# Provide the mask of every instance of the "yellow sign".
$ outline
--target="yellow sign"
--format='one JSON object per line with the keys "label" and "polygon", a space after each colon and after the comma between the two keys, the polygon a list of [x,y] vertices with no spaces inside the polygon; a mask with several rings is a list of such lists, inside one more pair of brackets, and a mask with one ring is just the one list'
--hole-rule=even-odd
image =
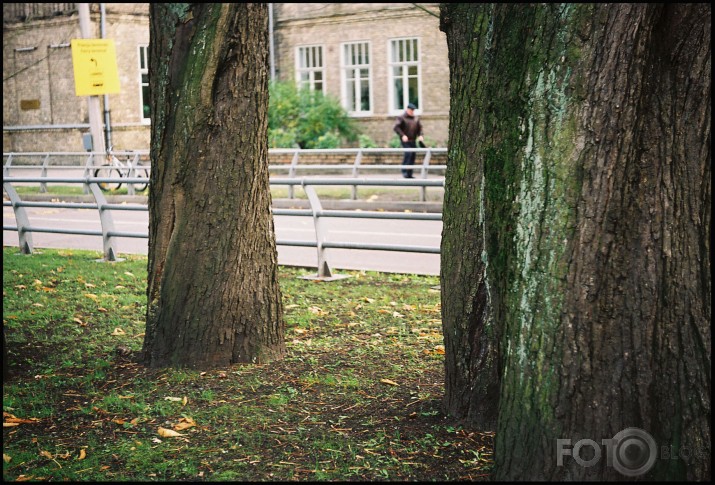
{"label": "yellow sign", "polygon": [[116,57],[116,53],[114,41],[110,39],[72,39],[71,46],[76,96],[91,96],[105,94],[119,93],[120,88]]}

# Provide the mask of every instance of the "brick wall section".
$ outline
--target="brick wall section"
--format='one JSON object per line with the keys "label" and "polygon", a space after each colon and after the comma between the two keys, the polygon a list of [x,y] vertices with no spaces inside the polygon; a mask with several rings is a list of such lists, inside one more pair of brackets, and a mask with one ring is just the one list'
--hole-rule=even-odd
{"label": "brick wall section", "polygon": [[[324,154],[301,154],[299,159],[298,166],[306,164],[354,164],[355,160],[355,154],[344,155]],[[370,153],[362,155],[361,166],[369,167],[371,165],[394,164],[399,166],[402,162],[402,154],[379,154]],[[293,159],[293,154],[269,154],[269,164],[274,165],[284,164],[289,165]],[[446,165],[447,153],[431,153],[430,165]],[[424,159],[424,154],[418,153],[416,157],[415,165],[421,165]],[[386,173],[394,173],[392,172],[383,172]]]}
{"label": "brick wall section", "polygon": [[388,106],[388,48],[390,39],[416,37],[420,38],[422,96],[421,117],[426,137],[445,147],[448,137],[449,88],[449,74],[448,55],[445,34],[439,30],[438,4],[420,4],[436,15],[432,15],[409,3],[283,3],[274,5],[276,56],[276,73],[280,80],[295,80],[295,46],[322,45],[325,59],[326,73],[325,92],[339,98],[341,89],[340,56],[341,43],[355,41],[370,41],[373,87],[373,117],[356,118],[362,131],[369,135],[381,146],[387,146],[390,139],[396,136],[392,130],[396,113],[391,113]]}
{"label": "brick wall section", "polygon": [[[86,97],[77,97],[75,93],[71,51],[68,45],[72,39],[81,38],[77,11],[67,7],[61,15],[54,15],[36,20],[42,10],[32,9],[31,21],[10,22],[4,17],[3,47],[3,127],[58,125],[71,126],[63,128],[3,131],[3,151],[83,151],[82,134],[89,132],[89,118]],[[108,95],[114,149],[129,149],[149,146],[149,125],[142,124],[139,97],[140,88],[138,46],[149,42],[148,3],[128,4],[106,3],[106,37],[115,41],[118,69],[120,76],[120,93]],[[100,21],[99,4],[90,4],[92,27],[96,38],[100,38]],[[4,13],[19,15],[22,9],[7,9],[4,4]],[[99,98],[104,111],[103,96]],[[47,4],[68,6],[74,4]]]}

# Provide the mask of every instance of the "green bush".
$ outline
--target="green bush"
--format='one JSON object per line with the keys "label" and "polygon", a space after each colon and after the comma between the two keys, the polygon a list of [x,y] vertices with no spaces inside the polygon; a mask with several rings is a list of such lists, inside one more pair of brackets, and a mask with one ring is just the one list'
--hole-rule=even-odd
{"label": "green bush", "polygon": [[272,82],[269,86],[269,102],[268,119],[269,147],[274,148],[282,148],[298,146],[305,149],[316,148],[320,145],[333,144],[337,138],[337,147],[343,143],[356,142],[359,132],[353,121],[342,107],[337,99],[319,92],[303,89],[298,89],[293,82]]}
{"label": "green bush", "polygon": [[292,130],[288,131],[281,128],[277,128],[275,129],[269,129],[268,134],[269,147],[274,148],[294,148],[299,146],[296,140],[296,133]]}
{"label": "green bush", "polygon": [[328,149],[339,148],[340,144],[340,136],[335,132],[329,132],[319,136],[315,142],[312,148],[321,149]]}
{"label": "green bush", "polygon": [[377,145],[373,139],[367,135],[361,133],[358,137],[358,143],[360,148],[377,148]]}

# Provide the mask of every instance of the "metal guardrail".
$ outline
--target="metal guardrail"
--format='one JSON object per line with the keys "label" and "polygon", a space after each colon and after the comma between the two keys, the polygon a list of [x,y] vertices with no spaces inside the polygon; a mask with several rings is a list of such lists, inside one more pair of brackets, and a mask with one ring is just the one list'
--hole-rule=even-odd
{"label": "metal guardrail", "polygon": [[[117,231],[110,211],[149,211],[146,205],[109,204],[98,184],[115,179],[91,176],[90,159],[86,163],[83,177],[46,177],[47,163],[42,168],[44,177],[12,177],[9,170],[13,156],[9,156],[3,170],[3,187],[11,201],[4,201],[3,206],[13,206],[17,226],[3,226],[3,230],[18,231],[20,251],[30,255],[33,251],[32,232],[101,236],[103,241],[103,257],[105,261],[117,261],[116,239],[121,237],[132,238],[147,238],[149,234]],[[392,251],[439,254],[440,247],[358,243],[329,241],[321,219],[326,217],[343,218],[422,220],[442,220],[441,214],[338,210],[325,210],[313,186],[352,186],[356,190],[360,186],[418,187],[424,190],[428,187],[444,187],[444,178],[430,179],[425,178],[405,179],[356,178],[357,171],[353,172],[351,177],[331,178],[296,177],[294,169],[291,176],[283,178],[270,177],[270,185],[301,186],[308,197],[310,209],[284,209],[272,208],[272,215],[293,216],[312,216],[317,241],[276,240],[276,244],[286,246],[315,247],[317,251],[317,279],[329,279],[333,277],[325,250],[331,248]],[[85,209],[98,209],[102,231],[67,229],[32,226],[25,207]],[[96,203],[71,203],[22,201],[13,185],[20,183],[42,183],[82,184],[86,191],[92,194]],[[123,183],[147,183],[147,178],[123,177]],[[390,165],[393,169],[401,165]]]}
{"label": "metal guardrail", "polygon": [[[351,177],[358,178],[362,170],[390,171],[408,169],[416,171],[416,178],[426,179],[430,173],[438,172],[442,177],[446,168],[446,164],[431,164],[432,154],[447,154],[447,148],[357,148],[335,149],[315,149],[305,150],[297,148],[289,149],[269,149],[269,155],[279,156],[286,155],[291,157],[291,163],[269,165],[269,172],[286,171],[289,178],[298,178],[298,171],[347,171]],[[106,159],[106,154],[102,152],[4,152],[3,177],[10,176],[10,169],[41,169],[41,176],[47,177],[48,169],[77,169],[79,165],[49,165],[53,160],[73,157],[79,160],[84,160],[83,168],[86,176]],[[364,163],[372,156],[396,154],[401,156],[406,152],[413,152],[417,155],[422,155],[422,161],[413,165]],[[353,162],[348,164],[301,164],[301,159],[323,155],[354,156]],[[149,150],[113,151],[114,157],[133,158],[133,164],[129,167],[114,167],[121,171],[129,171],[128,176],[132,175],[140,158],[148,158]],[[41,164],[25,165],[13,165],[16,159],[31,158],[42,159]],[[288,184],[288,198],[295,199],[294,189],[295,184]],[[358,186],[353,184],[351,196],[352,200],[357,200]],[[420,201],[425,203],[427,187],[422,187],[420,193]],[[46,182],[41,182],[40,192],[47,192]],[[129,195],[134,195],[134,187],[129,183],[128,188]],[[141,166],[142,171],[150,166]]]}

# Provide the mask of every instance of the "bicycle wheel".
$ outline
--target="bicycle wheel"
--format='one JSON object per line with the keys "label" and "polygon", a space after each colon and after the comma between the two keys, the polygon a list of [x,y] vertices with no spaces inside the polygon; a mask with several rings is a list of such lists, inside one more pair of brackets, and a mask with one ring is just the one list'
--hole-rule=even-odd
{"label": "bicycle wheel", "polygon": [[122,184],[121,180],[122,176],[121,172],[111,164],[105,164],[95,170],[94,176],[98,178],[113,179],[112,181],[97,182],[102,191],[111,191],[118,190]]}
{"label": "bicycle wheel", "polygon": [[148,180],[145,182],[139,182],[133,184],[136,192],[137,191],[141,192],[147,189],[149,183],[148,182],[149,174],[148,170],[142,167],[141,164],[136,164],[134,172],[134,177],[138,178],[142,178]]}

